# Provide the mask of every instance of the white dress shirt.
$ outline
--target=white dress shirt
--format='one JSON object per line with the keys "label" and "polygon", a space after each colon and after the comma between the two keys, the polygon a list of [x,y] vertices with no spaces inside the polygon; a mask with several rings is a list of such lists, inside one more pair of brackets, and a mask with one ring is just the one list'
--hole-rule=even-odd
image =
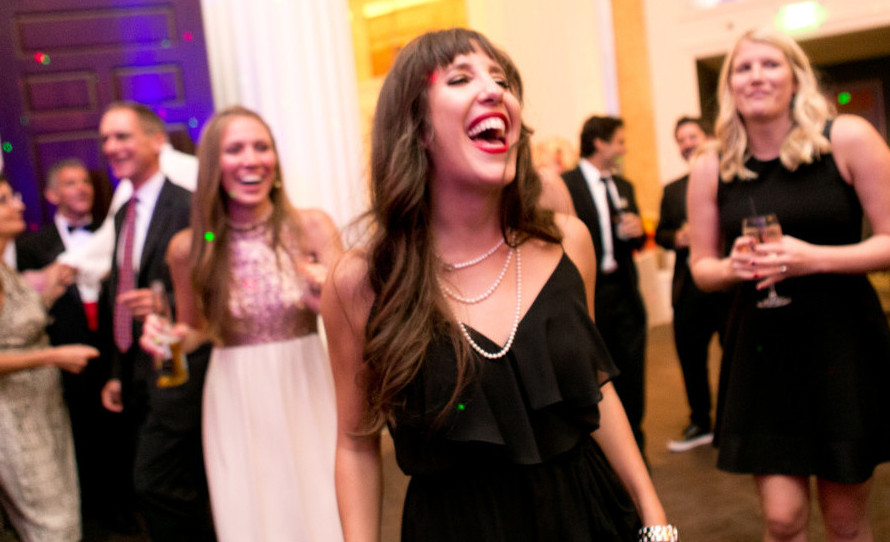
{"label": "white dress shirt", "polygon": [[[64,246],[66,251],[82,249],[92,240],[93,233],[85,228],[79,228],[69,232],[70,221],[63,215],[57,212],[54,216],[54,223]],[[99,285],[78,280],[77,285],[81,299],[85,303],[94,302],[98,300],[99,290]],[[88,218],[88,223],[92,220]]]}
{"label": "white dress shirt", "polygon": [[[138,274],[141,258],[149,227],[152,218],[159,194],[165,182],[165,175],[159,171],[143,183],[135,193],[137,200],[135,227],[135,233],[132,258],[134,271]],[[118,266],[122,266],[123,258],[123,248],[125,244],[122,238],[119,242],[117,258]]]}
{"label": "white dress shirt", "polygon": [[615,186],[611,180],[611,172],[602,172],[587,159],[581,158],[579,162],[579,167],[586,181],[592,195],[597,211],[602,239],[603,254],[600,264],[600,270],[607,274],[615,271],[618,265],[614,257],[614,250],[612,232],[612,224],[610,218],[609,204],[606,198],[611,196],[607,193],[607,185],[600,180],[604,175],[610,178],[608,185],[613,202],[618,201]]}

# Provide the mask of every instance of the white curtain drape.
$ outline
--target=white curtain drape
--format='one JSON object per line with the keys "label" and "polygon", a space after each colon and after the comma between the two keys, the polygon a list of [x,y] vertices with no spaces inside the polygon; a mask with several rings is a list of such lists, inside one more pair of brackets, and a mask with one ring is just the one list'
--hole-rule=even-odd
{"label": "white curtain drape", "polygon": [[286,189],[296,207],[318,207],[328,212],[339,226],[345,225],[363,209],[366,198],[356,79],[347,2],[324,0],[201,0],[215,106],[217,110],[237,103],[259,112],[271,127],[277,143]]}

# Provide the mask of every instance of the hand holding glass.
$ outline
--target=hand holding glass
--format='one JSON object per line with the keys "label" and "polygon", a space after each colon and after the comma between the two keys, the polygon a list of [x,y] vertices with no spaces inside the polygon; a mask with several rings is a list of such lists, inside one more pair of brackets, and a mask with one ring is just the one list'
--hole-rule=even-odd
{"label": "hand holding glass", "polygon": [[189,376],[187,360],[182,348],[181,338],[174,334],[172,330],[172,312],[168,303],[166,290],[162,281],[156,280],[151,283],[153,312],[161,322],[163,331],[156,340],[163,351],[164,355],[155,357],[155,368],[158,373],[157,386],[161,388],[175,387],[183,384],[188,381]]}
{"label": "hand holding glass", "polygon": [[[742,223],[742,234],[754,238],[758,243],[771,242],[776,242],[780,240],[782,236],[782,230],[775,213],[745,218]],[[787,297],[779,296],[776,291],[774,283],[769,286],[768,298],[762,300],[757,303],[757,308],[775,308],[782,307],[791,303],[791,299]]]}

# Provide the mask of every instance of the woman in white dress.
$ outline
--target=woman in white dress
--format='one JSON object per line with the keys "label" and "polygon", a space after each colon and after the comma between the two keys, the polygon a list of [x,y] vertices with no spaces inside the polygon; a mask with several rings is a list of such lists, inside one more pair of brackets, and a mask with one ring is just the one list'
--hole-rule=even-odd
{"label": "woman in white dress", "polygon": [[[167,256],[173,275],[178,322],[173,331],[182,338],[186,353],[209,339],[215,344],[203,394],[203,432],[205,460],[217,537],[222,541],[297,541],[328,542],[342,539],[334,489],[335,404],[331,369],[317,332],[320,291],[328,268],[343,251],[336,227],[325,212],[292,208],[283,189],[275,144],[268,126],[256,113],[237,106],[218,112],[205,126],[199,146],[199,181],[193,200],[191,227],[172,239]],[[165,326],[154,316],[147,323],[141,342],[145,349],[158,355],[157,341]]]}

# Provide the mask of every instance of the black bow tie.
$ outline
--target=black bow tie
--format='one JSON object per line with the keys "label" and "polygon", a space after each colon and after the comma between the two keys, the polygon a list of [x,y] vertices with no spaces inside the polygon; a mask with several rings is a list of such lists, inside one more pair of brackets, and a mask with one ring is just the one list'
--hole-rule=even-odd
{"label": "black bow tie", "polygon": [[73,225],[69,224],[67,227],[69,233],[73,232],[77,230],[85,230],[87,226],[83,225]]}

